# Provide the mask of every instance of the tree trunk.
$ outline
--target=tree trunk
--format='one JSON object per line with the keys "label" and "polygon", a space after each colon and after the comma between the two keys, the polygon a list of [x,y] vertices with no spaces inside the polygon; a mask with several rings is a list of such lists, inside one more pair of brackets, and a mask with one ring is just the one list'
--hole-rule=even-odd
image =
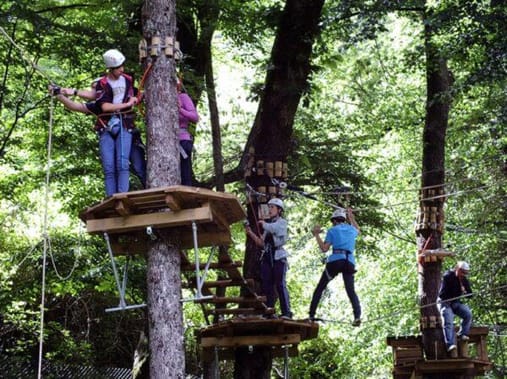
{"label": "tree trunk", "polygon": [[[183,322],[181,300],[180,256],[178,245],[178,236],[161,229],[158,233],[159,238],[151,245],[148,254],[147,278],[150,358],[150,375],[152,379],[183,378],[185,370],[183,335]],[[176,75],[174,59],[163,54],[163,48],[162,53],[152,58],[152,67],[145,84],[146,122],[147,128],[147,188],[153,188],[180,183],[179,155],[177,129],[178,131],[178,104],[176,86]],[[146,0],[143,9],[143,35],[150,46],[153,36],[159,36],[163,42],[166,36],[176,38],[175,0]]]}
{"label": "tree trunk", "polygon": [[[300,100],[307,88],[311,67],[311,54],[314,41],[319,32],[318,26],[324,0],[287,0],[286,4],[280,19],[265,83],[265,88],[253,128],[249,136],[241,166],[246,167],[247,159],[256,163],[260,161],[271,162],[287,162],[287,157],[290,150],[294,118]],[[256,347],[252,352],[247,349],[236,349],[235,378],[270,378],[272,359],[269,348]],[[243,274],[245,278],[253,278],[258,284],[259,278],[259,250],[251,240],[247,238]],[[262,186],[273,186],[271,179],[266,173],[260,176],[258,171],[245,179],[248,185],[257,190]],[[249,199],[248,218],[253,230],[256,231],[257,211],[260,202],[266,202],[267,198],[262,199],[254,196]],[[254,152],[248,156],[251,146]]]}
{"label": "tree trunk", "polygon": [[[444,193],[445,170],[445,140],[450,102],[451,77],[447,67],[446,59],[442,58],[432,40],[433,33],[430,14],[425,14],[425,42],[426,64],[427,93],[426,116],[423,138],[422,183],[420,218],[416,231],[419,253],[424,249],[436,249],[442,247],[443,218],[443,209],[444,197],[437,197]],[[419,260],[418,267],[419,280],[418,291],[421,308],[421,330],[425,354],[427,359],[439,359],[446,358],[446,350],[443,341],[442,326],[438,310],[435,305],[424,307],[426,305],[436,303],[441,280],[441,259],[427,262]],[[424,377],[440,378],[440,373]],[[451,377],[446,373],[445,378]]]}

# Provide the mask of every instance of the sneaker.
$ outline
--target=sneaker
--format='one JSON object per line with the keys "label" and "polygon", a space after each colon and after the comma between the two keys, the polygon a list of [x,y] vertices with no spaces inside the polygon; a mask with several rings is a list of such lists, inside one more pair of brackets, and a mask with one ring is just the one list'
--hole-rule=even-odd
{"label": "sneaker", "polygon": [[291,314],[287,315],[281,315],[280,318],[283,319],[288,320],[292,320],[292,318]]}
{"label": "sneaker", "polygon": [[447,352],[451,352],[456,349],[457,349],[457,346],[453,344],[454,345],[450,345],[447,349]]}
{"label": "sneaker", "polygon": [[361,319],[360,318],[356,318],[352,323],[352,326],[357,327],[359,327],[361,323]]}
{"label": "sneaker", "polygon": [[469,341],[470,339],[470,337],[466,335],[460,335],[459,338],[463,341]]}
{"label": "sneaker", "polygon": [[278,319],[277,315],[273,314],[265,314],[261,317],[264,319]]}

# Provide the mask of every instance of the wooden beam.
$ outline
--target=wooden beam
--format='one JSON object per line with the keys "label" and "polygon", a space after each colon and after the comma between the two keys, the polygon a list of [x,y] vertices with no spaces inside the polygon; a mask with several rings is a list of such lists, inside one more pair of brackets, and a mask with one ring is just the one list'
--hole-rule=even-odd
{"label": "wooden beam", "polygon": [[213,221],[211,210],[209,206],[200,208],[188,209],[175,212],[159,212],[140,215],[133,215],[122,217],[116,217],[100,219],[87,220],[87,233],[101,233],[105,232],[112,233],[123,233],[143,229],[150,226],[157,228],[167,228],[189,224],[193,221],[200,223],[209,222]]}
{"label": "wooden beam", "polygon": [[131,214],[130,205],[130,201],[129,203],[128,198],[124,198],[116,200],[115,205],[115,209],[118,214],[122,216],[126,216],[130,214]]}
{"label": "wooden beam", "polygon": [[[218,356],[219,360],[235,360],[235,352],[234,348],[222,348],[218,350]],[[206,348],[202,349],[201,360],[204,362],[212,362],[215,358],[215,348]],[[277,346],[274,346],[271,351],[272,357],[275,358],[281,358],[285,357],[285,348]],[[291,345],[288,349],[289,357],[294,357],[299,356],[298,345]]]}
{"label": "wooden beam", "polygon": [[201,339],[201,345],[203,348],[210,347],[225,347],[227,348],[245,346],[258,346],[256,345],[271,346],[297,344],[301,341],[299,334],[285,334],[281,335],[261,336],[246,336],[224,337],[205,337]]}
{"label": "wooden beam", "polygon": [[207,310],[204,312],[209,315],[220,315],[233,314],[237,315],[258,314],[263,314],[268,313],[262,308],[221,308],[217,309],[213,309]]}
{"label": "wooden beam", "polygon": [[[209,265],[210,270],[211,269],[226,270],[229,268],[235,268],[243,266],[241,261],[236,261],[228,263],[214,262]],[[181,269],[183,271],[194,271],[195,269],[195,264],[187,263],[189,264],[182,264]],[[201,262],[199,266],[201,270],[205,268],[206,264],[207,263],[202,263]]]}
{"label": "wooden beam", "polygon": [[[206,232],[197,230],[197,236],[198,246],[201,247],[212,246],[225,245],[229,245],[231,241],[230,231],[216,232]],[[194,249],[193,235],[191,229],[186,233],[180,233],[180,238],[179,242],[182,249]]]}
{"label": "wooden beam", "polygon": [[261,303],[266,301],[266,296],[250,297],[251,298],[245,297],[216,297],[216,296],[210,299],[202,299],[195,302],[199,302],[210,303],[216,304],[220,304],[237,303],[244,304]]}
{"label": "wooden beam", "polygon": [[169,208],[173,211],[177,211],[182,209],[180,202],[171,194],[166,194],[165,198],[165,202]]}
{"label": "wooden beam", "polygon": [[[248,285],[252,285],[253,283],[253,279],[248,279],[244,281],[242,280],[236,280],[226,279],[224,280],[208,281],[204,282],[203,286],[204,288],[225,287],[239,286]],[[195,281],[191,281],[190,283],[186,283],[182,284],[187,288],[191,288],[196,286]]]}

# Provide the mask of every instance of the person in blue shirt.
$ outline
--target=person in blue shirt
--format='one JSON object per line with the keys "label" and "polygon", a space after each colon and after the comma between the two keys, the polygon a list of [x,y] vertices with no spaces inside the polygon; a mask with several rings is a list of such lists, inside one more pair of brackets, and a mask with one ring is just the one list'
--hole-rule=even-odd
{"label": "person in blue shirt", "polygon": [[[325,269],[313,294],[310,306],[309,317],[311,321],[315,321],[315,313],[323,292],[329,282],[333,279],[340,273],[342,273],[343,278],[347,295],[352,305],[354,317],[353,326],[359,326],[361,322],[361,308],[359,300],[354,288],[355,260],[354,256],[355,242],[360,230],[353,214],[352,209],[337,208],[333,213],[331,217],[332,227],[328,230],[324,241],[321,239],[320,234],[322,230],[320,225],[315,225],[312,231],[322,252],[327,252],[332,246],[332,254],[328,256]],[[348,217],[350,224],[346,223]]]}
{"label": "person in blue shirt", "polygon": [[472,294],[471,286],[467,278],[470,268],[469,264],[464,261],[459,261],[453,270],[449,270],[444,274],[439,293],[437,304],[442,320],[444,338],[448,353],[456,349],[455,343],[454,316],[456,315],[462,318],[460,330],[458,332],[458,338],[464,341],[469,340],[469,333],[472,322],[472,314],[470,308],[465,304],[460,301],[462,296]]}

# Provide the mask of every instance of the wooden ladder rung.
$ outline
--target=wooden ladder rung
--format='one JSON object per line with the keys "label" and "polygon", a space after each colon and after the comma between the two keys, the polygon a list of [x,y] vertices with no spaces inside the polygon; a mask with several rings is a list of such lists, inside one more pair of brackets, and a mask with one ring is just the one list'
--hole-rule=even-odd
{"label": "wooden ladder rung", "polygon": [[219,308],[221,309],[217,309],[205,310],[205,313],[209,315],[220,315],[233,314],[237,315],[242,314],[242,315],[251,314],[262,314],[266,313],[266,309],[248,308]]}
{"label": "wooden ladder rung", "polygon": [[[235,261],[237,262],[226,263],[216,262],[210,264],[209,267],[211,269],[219,269],[226,270],[230,268],[235,268],[243,266],[241,265],[243,264],[239,261]],[[184,271],[195,271],[195,264],[193,264],[189,262],[181,265],[181,270]],[[204,270],[206,266],[206,263],[200,263],[199,266],[200,270]]]}
{"label": "wooden ladder rung", "polygon": [[[241,280],[233,279],[235,280],[230,279],[226,279],[224,280],[208,281],[203,283],[203,288],[227,287],[237,286],[241,286],[245,285],[252,286],[253,284],[253,280],[251,279]],[[182,287],[189,288],[195,288],[196,284],[194,280],[192,280],[188,283],[184,283]]]}
{"label": "wooden ladder rung", "polygon": [[196,301],[199,302],[218,304],[226,304],[230,303],[247,304],[252,304],[265,303],[266,299],[266,296],[250,297],[218,297],[214,296],[213,298],[203,299]]}

